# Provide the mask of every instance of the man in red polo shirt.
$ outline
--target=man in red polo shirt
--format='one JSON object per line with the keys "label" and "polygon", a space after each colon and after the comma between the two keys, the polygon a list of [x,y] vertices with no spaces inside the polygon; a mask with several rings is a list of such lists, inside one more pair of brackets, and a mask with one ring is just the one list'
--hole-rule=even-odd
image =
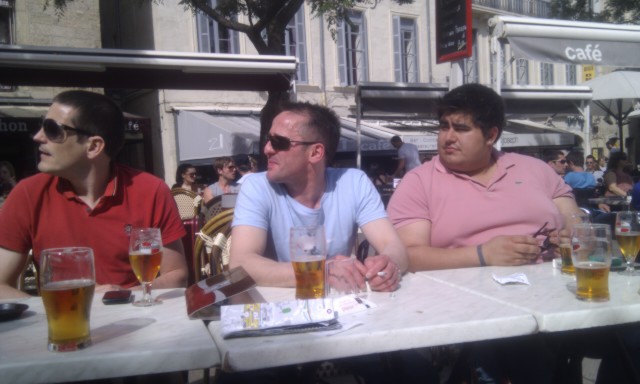
{"label": "man in red polo shirt", "polygon": [[153,283],[154,289],[186,286],[188,272],[181,239],[185,232],[175,203],[166,184],[155,176],[113,162],[124,141],[124,123],[122,113],[116,104],[105,96],[95,93],[76,90],[64,92],[56,96],[34,140],[38,145],[40,174],[22,180],[11,192],[0,211],[0,298],[24,296],[15,286],[19,275],[24,268],[29,250],[33,251],[34,259],[37,265],[42,250],[47,248],[77,246],[91,247],[95,251],[96,291],[132,287],[139,284],[130,266],[128,256],[129,230],[134,227],[153,227],[161,229],[164,246],[160,274]]}

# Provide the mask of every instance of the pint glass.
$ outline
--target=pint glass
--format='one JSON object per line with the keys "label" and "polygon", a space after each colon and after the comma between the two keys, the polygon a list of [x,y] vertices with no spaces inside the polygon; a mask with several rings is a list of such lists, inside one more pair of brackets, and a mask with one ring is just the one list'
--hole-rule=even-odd
{"label": "pint glass", "polygon": [[324,230],[324,226],[316,226],[312,227],[293,227],[290,231],[290,256],[296,280],[296,299],[302,299],[322,298],[324,294],[325,267],[326,253],[326,243]]}
{"label": "pint glass", "polygon": [[608,279],[611,260],[611,229],[609,225],[603,224],[576,224],[573,231],[574,243],[574,249],[572,255],[573,264],[575,268],[577,285],[576,294],[578,299],[589,301],[609,301]]}
{"label": "pint glass", "polygon": [[48,329],[48,350],[64,352],[86,348],[91,344],[90,329],[90,313],[95,286],[94,258],[92,248],[76,247],[74,248],[65,248],[47,249],[41,252],[40,269],[40,290],[47,317]]}

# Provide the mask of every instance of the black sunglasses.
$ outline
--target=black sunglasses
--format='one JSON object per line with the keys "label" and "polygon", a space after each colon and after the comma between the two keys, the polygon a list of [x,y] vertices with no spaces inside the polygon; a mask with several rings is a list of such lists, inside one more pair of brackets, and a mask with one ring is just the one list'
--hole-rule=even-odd
{"label": "black sunglasses", "polygon": [[566,164],[567,162],[567,160],[565,159],[561,159],[563,160],[553,160],[554,164],[556,162],[558,162],[562,164]]}
{"label": "black sunglasses", "polygon": [[83,135],[92,136],[93,134],[87,130],[76,128],[70,127],[66,125],[60,124],[52,119],[44,119],[41,125],[44,132],[46,136],[49,141],[57,143],[61,143],[65,141],[67,137],[67,131],[73,131]]}
{"label": "black sunglasses", "polygon": [[316,141],[313,142],[309,141],[302,141],[292,140],[286,137],[278,135],[266,135],[266,142],[269,142],[274,150],[281,151],[286,151],[290,149],[294,144],[306,145],[310,145],[320,143]]}

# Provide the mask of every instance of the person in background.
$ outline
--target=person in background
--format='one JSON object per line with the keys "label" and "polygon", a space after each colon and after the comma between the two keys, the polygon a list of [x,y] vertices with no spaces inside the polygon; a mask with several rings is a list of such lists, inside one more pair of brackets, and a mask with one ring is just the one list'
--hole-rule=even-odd
{"label": "person in background", "polygon": [[609,160],[607,157],[601,157],[598,162],[598,165],[600,169],[603,173],[606,172],[607,168],[607,164]]}
{"label": "person in background", "polygon": [[[535,236],[543,226],[554,230],[548,233],[550,241],[557,244],[564,217],[568,218],[580,212],[569,187],[556,172],[539,159],[529,156],[498,151],[493,147],[501,134],[505,124],[504,104],[500,96],[490,88],[479,84],[466,84],[450,91],[439,102],[438,156],[406,175],[392,196],[388,208],[389,216],[407,249],[410,271],[491,266],[509,266],[535,263],[542,254],[556,256],[552,249],[542,249],[544,237]],[[470,364],[480,372],[498,380],[506,376],[514,383],[552,383],[556,363],[553,350],[539,337],[532,336],[471,345]]]}
{"label": "person in background", "polygon": [[183,164],[179,165],[176,171],[176,182],[171,188],[181,188],[199,194],[202,192],[196,182],[197,174],[197,170],[193,165],[188,163]]}
{"label": "person in background", "polygon": [[543,153],[543,159],[556,173],[562,177],[566,174],[567,168],[567,161],[563,152],[558,150],[548,150]]}
{"label": "person in background", "polygon": [[633,187],[633,180],[630,174],[632,168],[632,164],[627,159],[626,153],[619,151],[611,153],[607,166],[607,170],[604,174],[604,184],[606,188],[605,196],[615,196],[626,197]]}
{"label": "person in background", "polygon": [[596,181],[594,177],[590,172],[586,172],[583,167],[583,156],[581,152],[573,151],[566,155],[567,165],[568,171],[564,177],[565,182],[570,185],[574,189],[590,189],[596,187]]}
{"label": "person in background", "polygon": [[391,144],[398,150],[398,164],[393,174],[393,177],[398,178],[402,177],[411,170],[421,165],[421,163],[418,148],[414,144],[408,143],[404,143],[399,136],[393,136],[390,140]]}
{"label": "person in background", "polygon": [[203,201],[205,205],[216,196],[228,193],[238,193],[240,186],[235,182],[237,168],[234,161],[231,157],[219,157],[214,160],[213,166],[218,176],[218,181],[206,187],[203,193]]}
{"label": "person in background", "polygon": [[9,193],[13,188],[16,184],[16,175],[15,170],[12,164],[8,161],[0,161],[0,197],[6,198]]}
{"label": "person in background", "polygon": [[598,166],[598,162],[593,155],[587,155],[585,162],[586,167],[586,171],[591,173],[593,175],[597,185],[602,185],[604,181],[603,177],[604,173]]}
{"label": "person in background", "polygon": [[27,296],[15,288],[18,278],[26,263],[29,250],[33,250],[34,263],[38,266],[41,251],[46,248],[84,246],[92,248],[95,256],[96,291],[101,291],[140,286],[129,262],[129,230],[134,227],[155,227],[161,229],[164,247],[159,276],[153,282],[154,288],[186,287],[188,272],[181,238],[186,234],[176,205],[165,182],[155,176],[118,164],[114,160],[124,141],[124,118],[118,106],[104,95],[85,91],[73,90],[60,93],[54,99],[39,130],[32,139],[38,144],[39,159],[38,168],[41,173],[22,180],[12,190],[0,211],[0,298]]}
{"label": "person in background", "polygon": [[257,161],[251,156],[247,155],[245,156],[241,156],[236,159],[236,164],[240,177],[237,181],[237,184],[241,185],[243,183],[247,176],[256,172],[257,172]]}

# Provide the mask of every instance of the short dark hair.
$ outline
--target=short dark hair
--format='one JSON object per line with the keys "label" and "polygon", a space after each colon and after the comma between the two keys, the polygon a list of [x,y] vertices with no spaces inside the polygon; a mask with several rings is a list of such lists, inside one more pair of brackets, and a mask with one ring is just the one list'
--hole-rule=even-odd
{"label": "short dark hair", "polygon": [[332,110],[324,106],[319,105],[306,102],[284,102],[279,109],[279,114],[286,111],[301,115],[307,116],[308,120],[306,127],[310,129],[314,137],[304,138],[307,140],[319,141],[325,146],[325,155],[326,165],[330,164],[336,154],[340,136],[340,131],[341,127],[339,118]]}
{"label": "short dark hair", "polygon": [[593,159],[595,163],[596,161],[597,163],[597,159],[592,155],[588,155],[584,158],[587,159]]}
{"label": "short dark hair", "polygon": [[503,100],[494,90],[481,84],[469,83],[455,88],[447,93],[438,101],[437,112],[439,120],[444,115],[459,112],[467,113],[471,115],[475,124],[480,127],[485,137],[488,137],[490,130],[494,127],[498,128],[498,134],[495,140],[499,139],[505,124],[505,109]]}
{"label": "short dark hair", "polygon": [[564,157],[568,160],[567,161],[578,167],[583,167],[584,165],[584,160],[583,153],[581,152],[573,151],[569,153]]}
{"label": "short dark hair", "polygon": [[80,90],[71,90],[60,93],[54,97],[53,102],[74,108],[74,112],[70,118],[75,127],[85,130],[96,136],[100,136],[105,141],[105,152],[111,159],[115,158],[122,147],[124,142],[125,123],[122,111],[114,101],[104,95],[92,92]]}
{"label": "short dark hair", "polygon": [[559,156],[564,155],[562,151],[553,149],[549,149],[551,150],[545,150],[542,157],[544,162],[548,163],[548,162],[552,161],[557,160]]}
{"label": "short dark hair", "polygon": [[390,140],[391,143],[398,142],[402,142],[402,140],[399,136],[395,135],[396,136],[393,136]]}
{"label": "short dark hair", "polygon": [[213,163],[213,167],[217,172],[217,168],[218,169],[224,168],[225,165],[229,163],[235,163],[233,159],[232,158],[227,156],[222,156],[224,157],[219,157],[214,159]]}

